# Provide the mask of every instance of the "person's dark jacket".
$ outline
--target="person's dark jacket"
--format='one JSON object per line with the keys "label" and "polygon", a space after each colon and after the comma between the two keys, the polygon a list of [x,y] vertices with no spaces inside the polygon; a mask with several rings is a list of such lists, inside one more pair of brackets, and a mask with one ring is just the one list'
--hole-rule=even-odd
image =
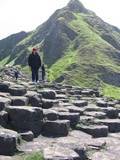
{"label": "person's dark jacket", "polygon": [[41,59],[37,52],[34,54],[30,54],[28,58],[28,65],[33,69],[39,69],[41,66]]}

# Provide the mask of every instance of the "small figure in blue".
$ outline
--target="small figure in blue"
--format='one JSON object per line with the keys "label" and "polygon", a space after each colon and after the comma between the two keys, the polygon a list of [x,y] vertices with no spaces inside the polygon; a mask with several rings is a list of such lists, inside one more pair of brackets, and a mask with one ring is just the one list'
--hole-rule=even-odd
{"label": "small figure in blue", "polygon": [[41,67],[42,75],[42,80],[44,83],[46,74],[45,68],[45,65],[43,63]]}
{"label": "small figure in blue", "polygon": [[17,81],[19,77],[19,73],[20,74],[18,70],[15,70],[14,75],[14,76]]}

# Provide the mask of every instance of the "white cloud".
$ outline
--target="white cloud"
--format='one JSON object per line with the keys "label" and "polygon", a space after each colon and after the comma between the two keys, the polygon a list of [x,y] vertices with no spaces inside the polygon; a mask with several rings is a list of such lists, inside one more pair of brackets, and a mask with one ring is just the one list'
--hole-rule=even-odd
{"label": "white cloud", "polygon": [[[62,7],[66,5],[69,0],[0,0],[0,39],[14,33],[18,32],[22,30],[29,31],[34,29],[39,25],[48,19],[51,14],[57,9]],[[119,19],[120,15],[120,11],[119,8],[120,4],[119,0],[81,0],[86,7],[96,12],[97,14],[98,15],[106,21],[119,27],[120,27],[120,23]]]}

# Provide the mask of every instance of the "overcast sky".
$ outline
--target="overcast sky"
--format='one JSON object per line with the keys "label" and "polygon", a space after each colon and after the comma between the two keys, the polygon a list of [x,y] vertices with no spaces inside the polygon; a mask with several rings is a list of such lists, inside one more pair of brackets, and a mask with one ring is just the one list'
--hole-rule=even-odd
{"label": "overcast sky", "polygon": [[[69,1],[70,0],[0,0],[0,39],[1,39],[11,34],[16,33],[23,30],[25,31],[29,31],[34,29],[39,25],[48,19],[49,17],[55,10],[60,8],[66,5]],[[112,24],[120,28],[120,0],[81,0],[81,1],[85,6],[87,8],[93,11],[104,20],[107,22]]]}

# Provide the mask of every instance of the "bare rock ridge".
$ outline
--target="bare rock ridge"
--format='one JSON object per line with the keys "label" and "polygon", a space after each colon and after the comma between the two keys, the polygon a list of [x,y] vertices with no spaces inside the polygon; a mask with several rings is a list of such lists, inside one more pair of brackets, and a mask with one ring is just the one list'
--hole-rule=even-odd
{"label": "bare rock ridge", "polygon": [[67,6],[66,8],[71,11],[75,12],[88,13],[88,11],[84,6],[79,0],[70,0],[70,1]]}
{"label": "bare rock ridge", "polygon": [[55,83],[53,84],[46,83],[42,84],[35,84],[31,83],[26,79],[22,79],[16,82],[11,79],[8,81],[0,81],[0,159],[7,159],[18,160],[23,157],[19,153],[23,152],[23,155],[27,155],[34,152],[42,152],[45,160],[89,160],[99,160],[99,154],[103,159],[110,160],[118,160],[120,156],[119,150],[120,142],[120,102],[118,101],[108,99],[102,96],[98,89],[83,88],[81,87],[69,85],[63,85]]}

